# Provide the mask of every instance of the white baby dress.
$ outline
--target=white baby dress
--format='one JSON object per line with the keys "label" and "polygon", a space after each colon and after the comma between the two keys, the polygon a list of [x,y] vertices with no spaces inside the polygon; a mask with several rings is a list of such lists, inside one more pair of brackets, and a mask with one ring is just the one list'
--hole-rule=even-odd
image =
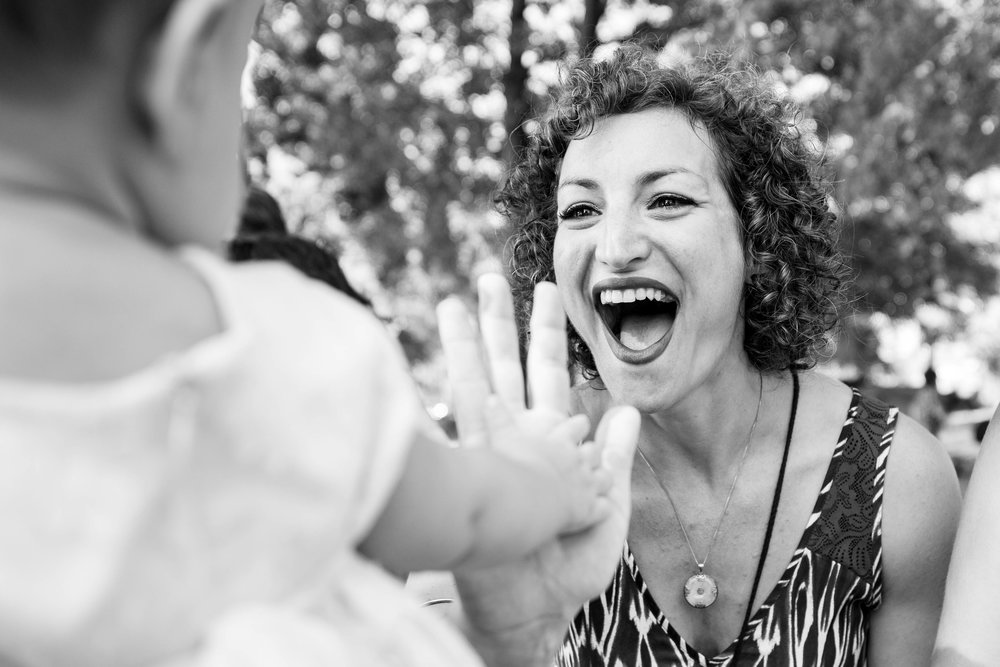
{"label": "white baby dress", "polygon": [[142,665],[208,667],[473,666],[481,663],[462,639],[430,610],[420,609],[393,578],[354,549],[374,523],[394,487],[422,413],[399,350],[373,316],[352,301],[276,262],[231,266],[203,251],[189,250],[182,254],[210,285],[225,325],[223,333],[114,383],[59,385],[0,380],[0,664],[97,666]]}

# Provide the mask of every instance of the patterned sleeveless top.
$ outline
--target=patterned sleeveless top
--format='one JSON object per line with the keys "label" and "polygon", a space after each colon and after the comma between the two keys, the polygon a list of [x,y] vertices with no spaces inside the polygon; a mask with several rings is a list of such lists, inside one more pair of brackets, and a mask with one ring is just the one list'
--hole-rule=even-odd
{"label": "patterned sleeveless top", "polygon": [[820,492],[802,538],[778,583],[745,627],[738,666],[733,661],[734,642],[715,658],[701,655],[682,638],[661,611],[649,593],[628,546],[610,587],[580,611],[568,632],[556,663],[561,667],[783,667],[790,665],[833,667],[857,667],[867,665],[869,616],[881,603],[881,517],[885,467],[899,411],[855,392]]}

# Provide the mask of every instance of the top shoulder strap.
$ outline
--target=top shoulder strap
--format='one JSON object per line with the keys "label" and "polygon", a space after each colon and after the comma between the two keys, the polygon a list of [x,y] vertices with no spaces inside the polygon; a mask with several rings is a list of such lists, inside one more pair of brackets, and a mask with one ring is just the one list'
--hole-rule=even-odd
{"label": "top shoulder strap", "polygon": [[880,581],[881,522],[885,469],[899,411],[876,399],[863,396],[855,389],[854,396],[836,446],[817,506],[818,517],[808,545],[813,552],[823,554],[849,568],[859,577],[872,583]]}

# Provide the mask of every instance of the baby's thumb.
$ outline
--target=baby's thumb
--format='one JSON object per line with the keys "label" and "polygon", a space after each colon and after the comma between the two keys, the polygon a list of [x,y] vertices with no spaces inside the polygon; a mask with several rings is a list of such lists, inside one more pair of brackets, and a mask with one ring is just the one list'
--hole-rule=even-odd
{"label": "baby's thumb", "polygon": [[630,490],[632,465],[637,446],[640,424],[639,412],[631,406],[618,406],[608,411],[602,419],[598,426],[595,439],[603,451],[603,464],[613,474],[614,486],[612,493],[627,501]]}

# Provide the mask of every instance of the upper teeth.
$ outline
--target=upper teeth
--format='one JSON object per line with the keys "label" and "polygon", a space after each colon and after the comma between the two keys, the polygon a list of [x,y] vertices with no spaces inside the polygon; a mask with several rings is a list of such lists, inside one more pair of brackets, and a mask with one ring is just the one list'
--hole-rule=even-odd
{"label": "upper teeth", "polygon": [[631,303],[640,300],[647,300],[663,302],[667,300],[665,291],[654,288],[630,288],[628,289],[605,289],[600,292],[600,301],[602,305],[610,303]]}

